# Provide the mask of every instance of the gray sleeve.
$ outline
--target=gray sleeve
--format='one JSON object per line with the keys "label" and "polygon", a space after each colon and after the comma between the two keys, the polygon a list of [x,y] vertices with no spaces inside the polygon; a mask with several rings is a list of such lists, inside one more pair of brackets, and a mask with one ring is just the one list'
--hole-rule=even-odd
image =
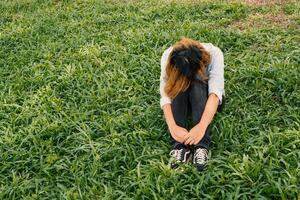
{"label": "gray sleeve", "polygon": [[211,56],[211,63],[208,69],[208,92],[209,94],[213,93],[216,94],[219,99],[219,104],[223,103],[222,102],[222,95],[226,94],[225,93],[224,88],[224,57],[222,51],[217,47],[213,46],[213,47],[210,52]]}
{"label": "gray sleeve", "polygon": [[161,58],[161,66],[160,83],[160,93],[161,97],[160,100],[160,104],[161,110],[165,104],[170,104],[171,102],[171,100],[167,95],[164,90],[166,83],[167,78],[166,71],[166,67],[169,55],[172,49],[170,47],[164,52]]}

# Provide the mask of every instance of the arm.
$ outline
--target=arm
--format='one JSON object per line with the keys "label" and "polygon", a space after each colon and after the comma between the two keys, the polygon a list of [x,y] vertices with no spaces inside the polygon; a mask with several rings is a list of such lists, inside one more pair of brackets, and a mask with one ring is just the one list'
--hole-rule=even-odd
{"label": "arm", "polygon": [[166,121],[167,124],[171,135],[177,142],[183,143],[185,139],[185,137],[188,135],[188,131],[184,128],[181,127],[177,125],[174,119],[171,107],[171,104],[166,104],[163,106],[163,110]]}
{"label": "arm", "polygon": [[165,69],[167,62],[168,57],[170,52],[171,52],[171,47],[164,52],[162,57],[161,60],[161,66],[160,85],[160,96],[161,94],[160,103],[161,109],[163,110],[165,119],[168,126],[168,128],[172,137],[177,141],[183,144],[185,136],[188,134],[188,131],[185,129],[177,125],[173,116],[172,110],[171,107],[171,100],[167,95],[164,90],[166,82],[166,78],[167,80]]}
{"label": "arm", "polygon": [[208,126],[212,121],[215,114],[217,110],[219,102],[219,98],[213,93],[211,94],[210,94],[206,103],[204,111],[202,116],[200,122],[191,129],[188,135],[184,138],[185,142],[183,143],[188,144],[197,144],[203,137]]}
{"label": "arm", "polygon": [[209,77],[208,84],[209,95],[200,122],[192,128],[188,134],[185,139],[185,144],[196,144],[202,139],[209,124],[211,123],[216,112],[219,104],[221,104],[222,100],[222,96],[224,93],[224,57],[222,51],[217,47],[213,47],[210,52],[212,59],[208,74]]}
{"label": "arm", "polygon": [[176,123],[174,119],[171,107],[171,104],[165,104],[163,107],[164,116],[167,124],[169,128],[176,125]]}
{"label": "arm", "polygon": [[212,94],[209,95],[203,114],[200,121],[196,126],[199,126],[200,129],[205,131],[210,123],[212,122],[213,118],[214,117],[218,107],[219,99],[216,95],[212,93]]}

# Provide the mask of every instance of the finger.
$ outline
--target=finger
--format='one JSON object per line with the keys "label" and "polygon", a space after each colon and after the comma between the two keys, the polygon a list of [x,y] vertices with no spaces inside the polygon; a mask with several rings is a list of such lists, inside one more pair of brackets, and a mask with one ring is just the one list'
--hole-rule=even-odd
{"label": "finger", "polygon": [[185,145],[191,144],[190,143],[193,139],[194,138],[190,137],[185,141]]}
{"label": "finger", "polygon": [[193,140],[191,143],[191,145],[196,145],[198,143],[197,140]]}
{"label": "finger", "polygon": [[188,140],[189,136],[188,135],[182,138],[182,140],[183,142],[181,143],[184,143]]}
{"label": "finger", "polygon": [[192,138],[194,139],[190,142],[190,145],[194,145],[198,143],[196,138]]}
{"label": "finger", "polygon": [[191,136],[189,135],[191,134],[187,133],[183,136],[184,140],[186,140]]}
{"label": "finger", "polygon": [[181,143],[185,143],[183,142],[186,141],[186,136],[184,135],[179,135],[176,137],[180,138]]}
{"label": "finger", "polygon": [[199,137],[198,139],[197,137],[194,141],[194,144],[198,144],[200,141]]}
{"label": "finger", "polygon": [[184,141],[187,142],[191,136],[190,134],[186,134],[184,138]]}
{"label": "finger", "polygon": [[188,145],[193,145],[194,143],[194,139],[192,139],[189,143]]}
{"label": "finger", "polygon": [[189,137],[189,134],[186,133],[181,135],[180,136],[184,143]]}

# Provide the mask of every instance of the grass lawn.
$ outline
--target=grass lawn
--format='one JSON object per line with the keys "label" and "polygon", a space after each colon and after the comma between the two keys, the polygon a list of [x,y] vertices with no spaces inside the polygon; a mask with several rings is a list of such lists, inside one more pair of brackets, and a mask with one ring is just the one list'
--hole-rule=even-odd
{"label": "grass lawn", "polygon": [[[128,2],[119,0],[1,0],[0,8],[0,199],[194,199],[300,199],[300,44],[300,5],[296,0],[278,1],[245,0],[217,1],[210,0],[200,1],[143,1],[133,0]],[[224,112],[217,115],[213,127],[209,166],[207,171],[200,173],[190,166],[186,166],[184,172],[175,172],[168,168],[170,146],[168,130],[159,103],[160,58],[163,51],[182,37],[188,37],[204,42],[210,42],[221,48],[225,57],[225,86],[227,102]]]}

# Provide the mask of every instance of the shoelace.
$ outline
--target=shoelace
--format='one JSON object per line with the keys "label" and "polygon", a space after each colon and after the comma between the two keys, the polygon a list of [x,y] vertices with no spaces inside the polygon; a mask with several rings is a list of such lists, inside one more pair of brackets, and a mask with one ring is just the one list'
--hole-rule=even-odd
{"label": "shoelace", "polygon": [[178,161],[182,160],[181,159],[182,154],[183,150],[184,149],[180,149],[178,150],[177,148],[176,150],[172,150],[170,153],[170,155],[176,159]]}
{"label": "shoelace", "polygon": [[197,163],[201,164],[205,164],[207,159],[207,153],[208,153],[206,149],[202,148],[198,148],[195,153],[194,156],[194,162]]}

